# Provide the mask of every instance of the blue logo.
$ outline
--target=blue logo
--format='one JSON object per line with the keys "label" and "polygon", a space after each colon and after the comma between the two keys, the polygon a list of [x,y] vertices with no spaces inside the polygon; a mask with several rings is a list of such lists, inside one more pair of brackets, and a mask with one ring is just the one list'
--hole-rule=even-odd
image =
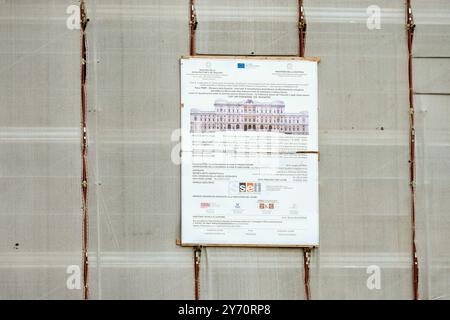
{"label": "blue logo", "polygon": [[238,63],[237,66],[237,68],[245,68],[245,63]]}

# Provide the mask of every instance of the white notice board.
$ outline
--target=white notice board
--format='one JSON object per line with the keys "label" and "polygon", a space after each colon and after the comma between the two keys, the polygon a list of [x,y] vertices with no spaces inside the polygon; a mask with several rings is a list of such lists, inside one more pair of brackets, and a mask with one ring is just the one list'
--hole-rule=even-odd
{"label": "white notice board", "polygon": [[182,212],[182,245],[229,246],[274,246],[278,247],[319,246],[318,185],[318,59],[263,57],[236,57],[205,56],[181,58],[181,137],[182,180],[181,184]]}

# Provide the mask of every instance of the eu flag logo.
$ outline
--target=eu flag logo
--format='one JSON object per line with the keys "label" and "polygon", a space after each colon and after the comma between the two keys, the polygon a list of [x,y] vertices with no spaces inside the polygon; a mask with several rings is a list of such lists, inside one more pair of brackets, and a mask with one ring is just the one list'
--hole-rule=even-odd
{"label": "eu flag logo", "polygon": [[245,63],[238,63],[237,66],[237,68],[245,68]]}

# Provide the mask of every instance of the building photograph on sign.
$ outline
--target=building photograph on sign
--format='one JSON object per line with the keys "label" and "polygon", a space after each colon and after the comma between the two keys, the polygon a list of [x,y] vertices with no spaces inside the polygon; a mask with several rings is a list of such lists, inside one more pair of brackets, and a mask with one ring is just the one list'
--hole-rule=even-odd
{"label": "building photograph on sign", "polygon": [[284,113],[285,104],[281,101],[275,101],[267,103],[255,101],[248,99],[243,101],[235,102],[220,100],[215,101],[214,106],[214,111],[201,111],[197,109],[191,109],[191,132],[237,131],[253,131],[280,132],[288,134],[308,134],[308,113],[304,112],[289,114]]}
{"label": "building photograph on sign", "polygon": [[181,107],[182,213],[181,244],[187,246],[250,246],[311,247],[319,245],[318,202],[318,105],[317,70],[318,60],[311,59],[266,57],[262,58],[236,57],[187,57],[181,59]]}

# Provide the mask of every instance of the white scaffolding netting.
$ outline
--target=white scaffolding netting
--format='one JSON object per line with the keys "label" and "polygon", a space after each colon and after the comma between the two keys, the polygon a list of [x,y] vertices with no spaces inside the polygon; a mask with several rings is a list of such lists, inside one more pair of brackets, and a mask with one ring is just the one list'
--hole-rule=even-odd
{"label": "white scaffolding netting", "polygon": [[[175,0],[87,0],[88,17],[87,124],[88,130],[90,297],[94,299],[192,299],[194,295],[194,270],[192,249],[178,247],[174,241],[180,238],[180,167],[171,160],[178,143],[180,122],[179,58],[189,53],[189,1]],[[408,56],[404,0],[304,0],[307,23],[306,56],[320,56],[319,72],[320,220],[320,248],[312,252],[310,282],[312,299],[412,299],[411,218],[409,171]],[[80,126],[80,30],[67,28],[68,9],[74,2],[63,0],[20,0],[0,3],[0,291],[0,299],[82,299],[82,290],[69,290],[66,285],[68,265],[81,265],[82,236]],[[413,0],[413,10],[417,25],[414,37],[413,62],[417,127],[417,234],[420,275],[420,297],[426,299],[449,298],[450,284],[449,151],[450,98],[449,73],[450,64],[449,27],[450,6],[447,1]],[[222,54],[298,55],[297,0],[197,0],[197,53]],[[299,249],[206,248],[201,252],[200,297],[204,299],[304,299],[303,252]],[[380,29],[367,28],[368,6],[377,5],[381,11]],[[370,290],[367,285],[368,269],[379,268],[382,287]]]}

